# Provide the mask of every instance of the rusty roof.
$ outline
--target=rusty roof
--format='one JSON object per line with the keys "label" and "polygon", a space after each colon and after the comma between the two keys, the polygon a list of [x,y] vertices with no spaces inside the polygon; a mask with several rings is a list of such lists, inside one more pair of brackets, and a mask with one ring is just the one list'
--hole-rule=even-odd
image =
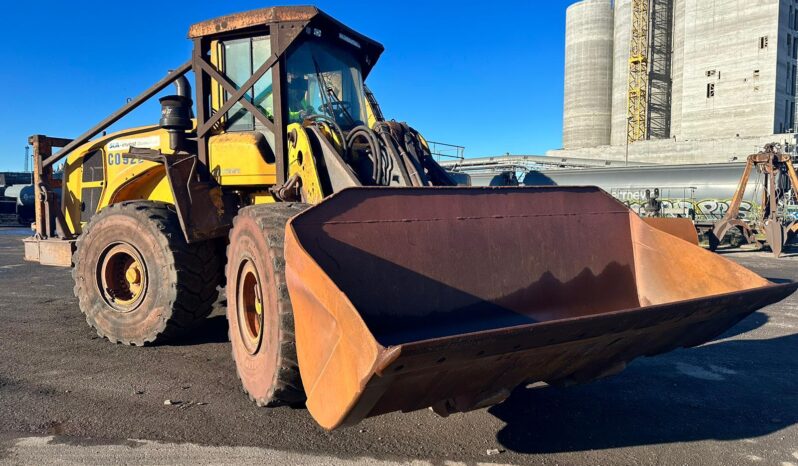
{"label": "rusty roof", "polygon": [[[367,77],[376,62],[384,49],[380,43],[357,32],[313,6],[294,6],[290,7],[272,7],[227,15],[194,24],[190,27],[188,36],[192,39],[201,37],[212,36],[260,26],[265,26],[288,22],[298,22],[302,23],[317,22],[338,31],[339,37],[341,32],[358,43],[357,48],[363,48],[359,58],[361,62],[363,78]],[[290,45],[286,42],[283,47]]]}
{"label": "rusty roof", "polygon": [[194,38],[261,25],[290,21],[308,21],[321,12],[318,8],[311,6],[294,6],[290,7],[270,7],[222,16],[194,24],[189,28],[188,38]]}

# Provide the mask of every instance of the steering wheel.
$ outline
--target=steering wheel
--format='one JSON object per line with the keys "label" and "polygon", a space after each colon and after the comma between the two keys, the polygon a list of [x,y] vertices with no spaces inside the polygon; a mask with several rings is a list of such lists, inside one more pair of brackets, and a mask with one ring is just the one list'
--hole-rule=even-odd
{"label": "steering wheel", "polygon": [[327,104],[323,104],[318,107],[318,110],[323,113],[327,112],[330,106],[332,108],[335,118],[342,117],[347,113],[351,113],[350,109],[352,108],[350,101],[345,101],[331,100],[329,103],[329,107]]}

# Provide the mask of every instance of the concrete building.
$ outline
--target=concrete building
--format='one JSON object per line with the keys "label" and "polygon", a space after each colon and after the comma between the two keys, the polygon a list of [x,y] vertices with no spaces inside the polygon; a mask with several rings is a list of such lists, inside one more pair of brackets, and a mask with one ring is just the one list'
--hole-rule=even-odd
{"label": "concrete building", "polygon": [[[605,83],[606,48],[593,47],[585,57],[586,48],[568,47],[574,43],[605,44],[607,35],[605,16],[591,21],[602,26],[586,27],[582,14],[604,12],[609,8],[609,1],[585,0],[569,6],[566,28],[566,80],[563,150],[549,151],[548,155],[666,163],[697,163],[726,161],[734,157],[740,159],[769,142],[795,143],[798,52],[798,0],[615,0],[612,10],[612,47],[611,82]],[[647,22],[642,29],[646,42],[645,134],[639,141],[629,137],[630,113],[628,107],[630,92],[630,43],[641,34],[640,21],[633,28],[635,9],[645,5]],[[579,115],[603,115],[607,112],[603,95],[610,94],[610,142],[597,136],[596,125],[582,125]],[[602,98],[581,98],[587,91],[598,93]],[[592,81],[584,76],[585,69],[596,75]],[[589,80],[592,87],[573,88]]]}

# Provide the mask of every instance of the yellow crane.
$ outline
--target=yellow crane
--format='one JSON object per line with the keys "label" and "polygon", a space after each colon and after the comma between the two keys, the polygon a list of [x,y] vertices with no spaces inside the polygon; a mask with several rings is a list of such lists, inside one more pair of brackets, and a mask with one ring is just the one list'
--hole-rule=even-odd
{"label": "yellow crane", "polygon": [[648,45],[649,37],[649,0],[632,0],[632,13],[630,47],[629,57],[627,123],[627,144],[647,139],[648,93],[649,78],[648,71],[649,49]]}

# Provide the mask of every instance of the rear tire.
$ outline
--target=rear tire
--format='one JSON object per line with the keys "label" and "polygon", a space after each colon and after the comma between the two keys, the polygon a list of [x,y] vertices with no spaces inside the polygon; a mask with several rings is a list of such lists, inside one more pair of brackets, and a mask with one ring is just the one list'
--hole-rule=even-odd
{"label": "rear tire", "polygon": [[116,343],[141,346],[147,343],[167,341],[183,334],[208,316],[218,295],[217,286],[220,282],[221,267],[214,243],[210,241],[190,245],[186,243],[176,214],[169,204],[146,201],[130,201],[109,206],[93,216],[77,241],[73,261],[74,293],[89,325],[96,329],[98,335]]}
{"label": "rear tire", "polygon": [[306,400],[299,372],[296,353],[293,312],[284,276],[285,266],[283,247],[286,222],[293,216],[307,208],[306,204],[290,203],[278,203],[246,207],[238,212],[230,235],[227,257],[227,315],[233,357],[244,391],[260,406],[298,405]]}

